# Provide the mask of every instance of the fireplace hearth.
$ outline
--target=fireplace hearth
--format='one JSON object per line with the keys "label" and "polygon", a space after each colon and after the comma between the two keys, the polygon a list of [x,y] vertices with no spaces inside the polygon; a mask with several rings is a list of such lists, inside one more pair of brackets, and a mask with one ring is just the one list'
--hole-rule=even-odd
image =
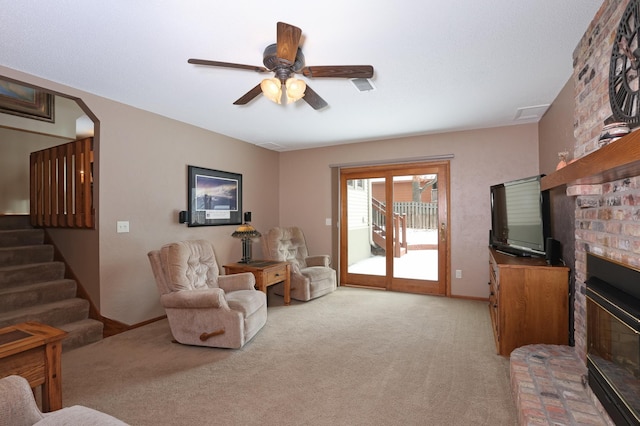
{"label": "fireplace hearth", "polygon": [[587,257],[587,279],[586,283],[587,299],[587,361],[589,384],[592,390],[615,423],[635,425],[640,424],[640,271],[588,252]]}

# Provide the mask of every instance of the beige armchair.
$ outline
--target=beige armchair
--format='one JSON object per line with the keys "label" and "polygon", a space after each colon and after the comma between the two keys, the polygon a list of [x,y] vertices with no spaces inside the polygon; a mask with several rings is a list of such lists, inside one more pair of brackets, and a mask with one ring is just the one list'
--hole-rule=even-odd
{"label": "beige armchair", "polygon": [[172,333],[176,341],[183,344],[229,348],[240,348],[253,337],[265,325],[267,318],[267,303],[265,294],[255,289],[255,277],[250,273],[245,273],[221,276],[212,244],[204,240],[193,240],[167,244],[159,250],[148,253],[154,275],[160,295],[160,302],[165,309]]}
{"label": "beige armchair", "polygon": [[[299,227],[277,227],[271,229],[262,236],[263,253],[266,258],[270,260],[287,261],[291,263],[291,298],[301,301],[307,301],[333,292],[337,287],[336,271],[330,267],[330,257],[326,255],[309,256],[304,234]],[[283,295],[283,283],[275,285],[275,294]]]}
{"label": "beige armchair", "polygon": [[114,426],[127,426],[125,423],[105,413],[86,407],[77,405],[46,413],[42,413],[38,407],[28,381],[23,376],[11,375],[0,379],[0,425],[4,426],[57,425],[91,425]]}

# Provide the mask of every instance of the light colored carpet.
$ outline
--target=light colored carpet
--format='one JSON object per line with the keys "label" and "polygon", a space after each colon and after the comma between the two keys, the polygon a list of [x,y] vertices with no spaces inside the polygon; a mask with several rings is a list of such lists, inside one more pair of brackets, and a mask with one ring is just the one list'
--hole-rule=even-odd
{"label": "light colored carpet", "polygon": [[334,293],[306,303],[292,302],[291,306],[282,306],[282,298],[270,293],[267,325],[241,350],[217,349],[185,346],[173,343],[167,321],[163,320],[63,354],[63,402],[65,406],[80,404],[106,412],[135,425],[517,425],[517,417],[510,393],[508,359],[496,355],[487,304],[483,302],[342,287]]}

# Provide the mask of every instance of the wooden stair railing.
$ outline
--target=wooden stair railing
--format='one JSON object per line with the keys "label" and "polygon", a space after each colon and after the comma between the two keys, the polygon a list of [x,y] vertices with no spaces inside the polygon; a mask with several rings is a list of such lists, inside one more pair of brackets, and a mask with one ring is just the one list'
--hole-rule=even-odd
{"label": "wooden stair railing", "polygon": [[[406,214],[399,214],[394,212],[392,215],[394,240],[393,241],[393,249],[394,257],[400,257],[406,253],[408,248],[407,237],[407,223]],[[372,239],[375,243],[384,248],[387,233],[385,224],[386,212],[385,204],[372,197],[373,224],[372,222]]]}
{"label": "wooden stair railing", "polygon": [[93,138],[85,138],[54,147],[30,153],[30,218],[32,226],[45,227],[82,228],[95,229],[95,214],[93,204]]}
{"label": "wooden stair railing", "polygon": [[400,257],[405,254],[406,254],[408,246],[407,239],[407,225],[406,214],[393,213],[394,236],[395,235],[393,243],[394,243],[394,257]]}

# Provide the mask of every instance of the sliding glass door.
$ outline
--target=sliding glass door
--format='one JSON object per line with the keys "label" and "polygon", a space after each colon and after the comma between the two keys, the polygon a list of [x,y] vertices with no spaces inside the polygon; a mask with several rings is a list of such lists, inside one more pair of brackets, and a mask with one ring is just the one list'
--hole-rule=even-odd
{"label": "sliding glass door", "polygon": [[441,162],[350,168],[341,170],[340,186],[341,194],[341,269],[341,284],[363,286],[398,291],[443,295],[447,294],[448,236],[448,162]]}

